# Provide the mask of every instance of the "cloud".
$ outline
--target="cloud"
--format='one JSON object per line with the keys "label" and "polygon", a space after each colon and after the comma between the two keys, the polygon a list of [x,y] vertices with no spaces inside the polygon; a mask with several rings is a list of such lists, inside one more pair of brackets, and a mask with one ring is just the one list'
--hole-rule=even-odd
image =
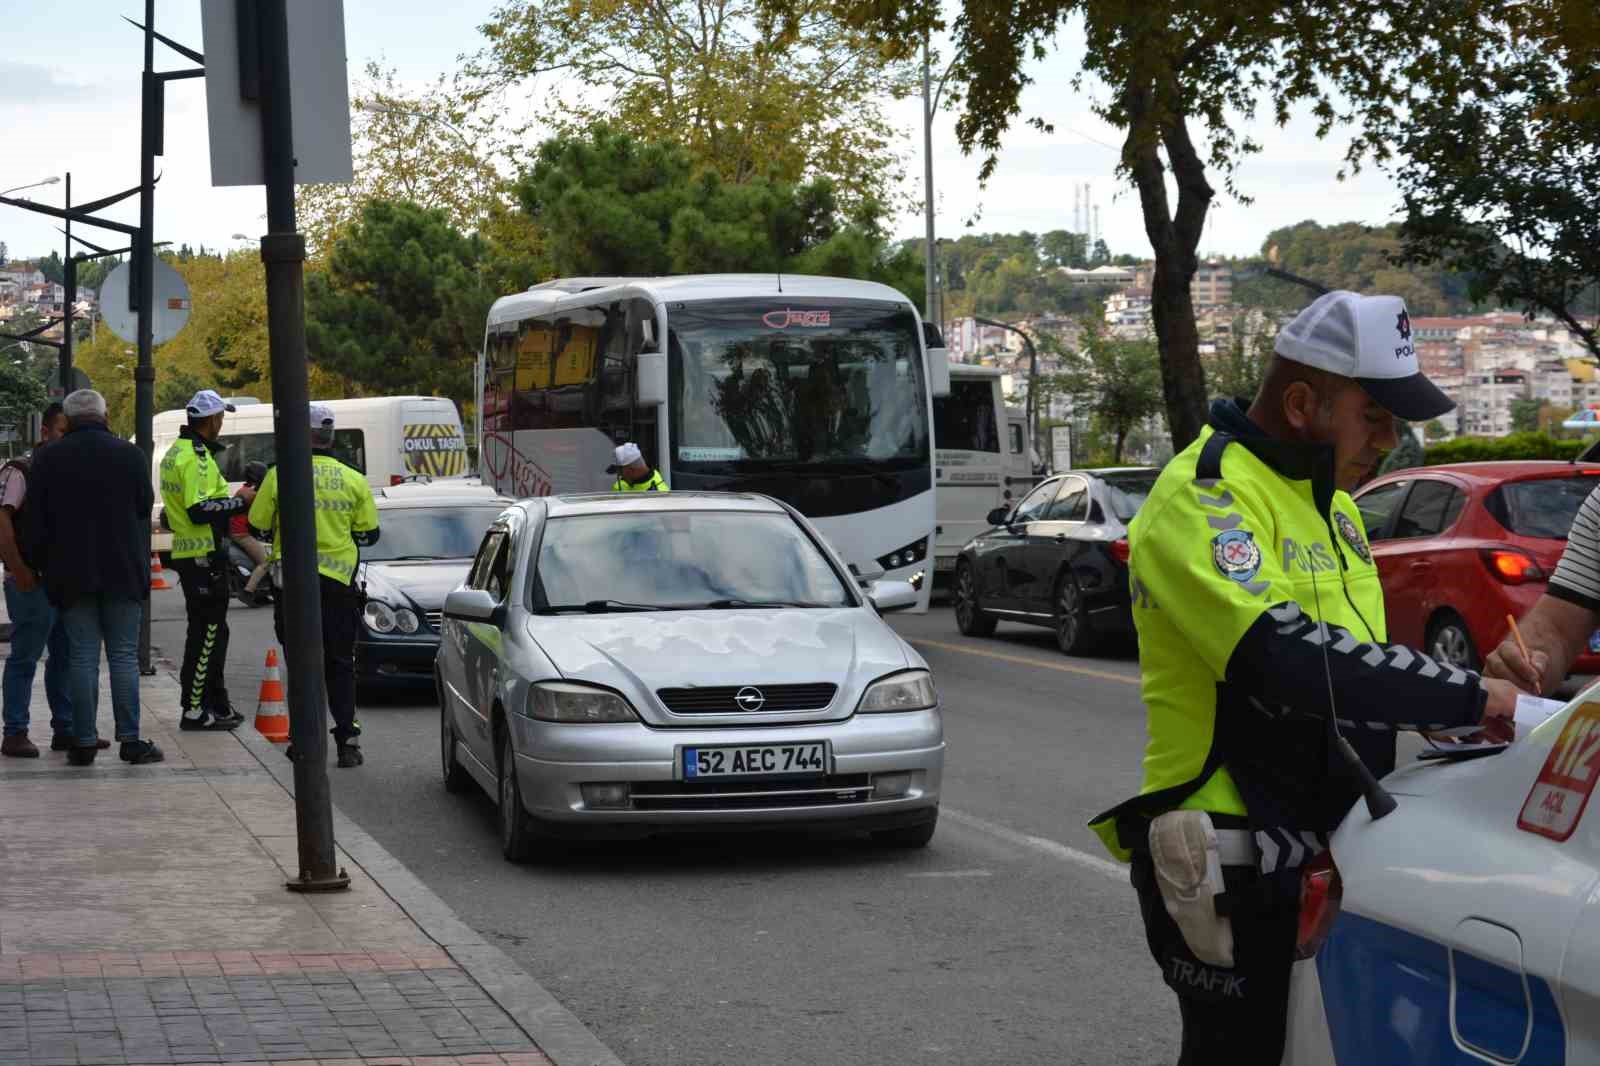
{"label": "cloud", "polygon": [[88,99],[107,90],[101,84],[68,81],[61,69],[0,58],[0,105],[15,104],[57,103]]}

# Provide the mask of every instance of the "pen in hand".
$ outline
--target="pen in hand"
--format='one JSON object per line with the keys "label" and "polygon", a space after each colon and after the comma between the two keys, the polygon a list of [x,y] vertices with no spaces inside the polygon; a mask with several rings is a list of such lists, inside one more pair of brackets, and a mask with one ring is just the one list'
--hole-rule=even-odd
{"label": "pen in hand", "polygon": [[[1530,669],[1534,669],[1534,664],[1514,617],[1508,613],[1507,618],[1511,633],[1524,660],[1528,665]],[[1542,685],[1540,680],[1535,680],[1535,690],[1537,694],[1542,695]]]}

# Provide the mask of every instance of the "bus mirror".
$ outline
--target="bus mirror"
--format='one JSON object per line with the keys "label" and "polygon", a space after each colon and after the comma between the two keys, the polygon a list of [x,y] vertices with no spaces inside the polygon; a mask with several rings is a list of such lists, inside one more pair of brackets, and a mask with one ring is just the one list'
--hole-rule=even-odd
{"label": "bus mirror", "polygon": [[636,355],[636,401],[639,406],[647,407],[664,405],[667,401],[668,382],[667,361],[665,354],[657,352],[641,352]]}
{"label": "bus mirror", "polygon": [[935,399],[950,396],[951,384],[948,349],[943,348],[927,348],[929,390]]}

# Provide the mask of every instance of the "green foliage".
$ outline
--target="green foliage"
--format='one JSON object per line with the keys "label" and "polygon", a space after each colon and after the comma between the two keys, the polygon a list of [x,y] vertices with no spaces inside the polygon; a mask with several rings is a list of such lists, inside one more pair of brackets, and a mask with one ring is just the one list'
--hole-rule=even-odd
{"label": "green foliage", "polygon": [[1544,405],[1538,399],[1525,398],[1511,401],[1510,411],[1513,433],[1531,433],[1539,429],[1540,416]]}
{"label": "green foliage", "polygon": [[921,305],[921,266],[905,248],[892,251],[883,232],[881,208],[869,200],[847,214],[839,205],[832,181],[818,178],[798,185],[758,177],[732,184],[714,171],[699,169],[686,149],[666,141],[642,141],[601,123],[585,134],[562,135],[540,144],[533,165],[513,187],[529,222],[542,233],[546,269],[557,275],[654,275],[738,271],[808,273],[879,280],[897,286]]}
{"label": "green foliage", "polygon": [[1397,420],[1395,426],[1399,439],[1397,446],[1389,452],[1379,466],[1377,473],[1381,475],[1397,470],[1408,469],[1424,465],[1426,461],[1424,448],[1418,441],[1409,423],[1403,420]]}
{"label": "green foliage", "polygon": [[215,386],[190,371],[180,368],[173,368],[164,373],[158,374],[155,388],[154,407],[155,411],[165,411],[185,407],[193,396],[202,389]]}
{"label": "green foliage", "polygon": [[16,424],[29,415],[41,411],[48,401],[46,389],[39,376],[24,366],[19,366],[8,359],[0,361],[0,423]]}
{"label": "green foliage", "polygon": [[1151,341],[1122,339],[1112,336],[1098,319],[1084,318],[1081,330],[1082,350],[1065,350],[1051,337],[1040,338],[1040,347],[1058,352],[1063,370],[1049,377],[1037,401],[1043,403],[1049,394],[1072,397],[1075,409],[1088,413],[1103,426],[1112,439],[1112,462],[1120,464],[1129,435],[1147,419],[1161,411],[1163,402],[1158,351]]}
{"label": "green foliage", "polygon": [[48,281],[58,284],[65,284],[64,263],[59,251],[53,250],[49,255],[37,260],[35,264]]}
{"label": "green foliage", "polygon": [[360,391],[371,394],[414,392],[445,396],[464,406],[472,397],[474,363],[489,305],[494,297],[478,270],[485,252],[480,238],[464,236],[450,224],[446,212],[406,203],[375,202],[366,206],[359,221],[334,243],[325,271],[309,275],[306,282],[307,342],[311,360],[324,370],[335,372]]}
{"label": "green foliage", "polygon": [[1228,345],[1209,357],[1204,358],[1206,379],[1213,398],[1252,400],[1258,392],[1267,366],[1273,355],[1273,333],[1264,330],[1246,338],[1244,320],[1236,320],[1233,324],[1231,340]]}
{"label": "green foliage", "polygon": [[1394,262],[1402,247],[1399,225],[1371,226],[1356,221],[1325,225],[1309,220],[1274,230],[1263,240],[1260,257],[1232,261],[1236,274],[1234,297],[1239,304],[1283,311],[1299,311],[1314,297],[1307,290],[1291,283],[1258,273],[1253,276],[1237,277],[1272,265],[1330,288],[1402,296],[1413,315],[1440,315],[1468,313],[1473,307],[1469,276],[1436,267],[1399,269]]}
{"label": "green foliage", "polygon": [[1461,437],[1429,446],[1426,450],[1424,465],[1437,465],[1451,463],[1514,460],[1571,460],[1583,451],[1589,442],[1585,441],[1557,439],[1543,433],[1516,433],[1502,438]]}

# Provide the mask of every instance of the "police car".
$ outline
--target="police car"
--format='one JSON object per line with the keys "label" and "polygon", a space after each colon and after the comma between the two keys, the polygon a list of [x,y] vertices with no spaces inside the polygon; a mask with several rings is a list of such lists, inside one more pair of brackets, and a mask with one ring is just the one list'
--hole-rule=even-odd
{"label": "police car", "polygon": [[1399,808],[1376,822],[1357,804],[1332,839],[1331,849],[1303,870],[1300,951],[1291,997],[1286,1065],[1309,1066],[1396,1063],[1472,1063],[1571,1064],[1600,1062],[1600,811],[1586,811],[1600,773],[1600,685],[1592,687],[1499,753],[1459,752],[1460,757],[1411,765],[1384,779]]}

